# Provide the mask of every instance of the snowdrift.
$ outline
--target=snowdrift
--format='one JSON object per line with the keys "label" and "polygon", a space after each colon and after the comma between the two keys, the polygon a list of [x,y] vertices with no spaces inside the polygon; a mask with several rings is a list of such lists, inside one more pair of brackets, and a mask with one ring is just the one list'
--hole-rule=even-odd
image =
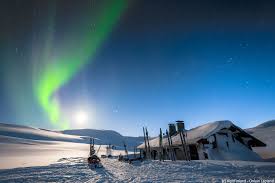
{"label": "snowdrift", "polygon": [[271,120],[257,126],[253,128],[246,129],[247,132],[261,140],[267,144],[267,146],[265,147],[256,147],[252,149],[259,154],[263,158],[268,161],[274,161],[275,163],[275,120]]}

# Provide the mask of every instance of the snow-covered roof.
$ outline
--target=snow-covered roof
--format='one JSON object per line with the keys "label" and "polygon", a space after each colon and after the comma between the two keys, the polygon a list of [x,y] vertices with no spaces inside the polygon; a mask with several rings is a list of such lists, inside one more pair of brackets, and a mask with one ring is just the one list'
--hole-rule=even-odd
{"label": "snow-covered roof", "polygon": [[[192,144],[197,142],[202,139],[205,139],[223,129],[228,129],[231,127],[233,127],[244,133],[249,136],[253,138],[253,140],[256,140],[260,142],[259,140],[253,137],[248,134],[243,130],[235,125],[230,121],[226,120],[222,121],[218,121],[210,123],[205,124],[192,129],[186,131],[186,143],[188,144]],[[180,135],[178,134],[174,135],[176,136],[172,136],[172,139],[173,145],[180,145],[181,143]],[[149,141],[150,147],[159,147],[159,137],[157,137]],[[164,137],[163,140],[163,146],[168,146],[168,142],[167,137]],[[139,148],[144,148],[144,144],[144,143],[137,147]]]}
{"label": "snow-covered roof", "polygon": [[[230,121],[226,121],[218,121],[210,123],[205,124],[189,130],[186,133],[187,137],[186,138],[187,143],[192,144],[192,143],[196,143],[198,140],[207,138],[213,134],[225,128],[229,128],[234,124]],[[173,137],[172,136],[172,141],[176,143],[174,144],[181,144],[180,134],[179,136],[179,134]]]}

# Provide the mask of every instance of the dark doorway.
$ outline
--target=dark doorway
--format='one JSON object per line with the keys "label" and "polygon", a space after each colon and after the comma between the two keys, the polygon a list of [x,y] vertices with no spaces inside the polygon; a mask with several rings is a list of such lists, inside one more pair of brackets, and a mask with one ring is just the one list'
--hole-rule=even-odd
{"label": "dark doorway", "polygon": [[199,160],[199,158],[196,145],[189,145],[190,154],[191,160]]}
{"label": "dark doorway", "polygon": [[151,156],[152,156],[154,160],[156,160],[157,152],[158,151],[154,150],[151,152]]}

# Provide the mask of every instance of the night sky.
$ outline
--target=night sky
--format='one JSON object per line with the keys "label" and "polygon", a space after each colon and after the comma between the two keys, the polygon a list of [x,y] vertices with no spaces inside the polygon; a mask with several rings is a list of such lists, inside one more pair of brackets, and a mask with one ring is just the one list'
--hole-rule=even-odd
{"label": "night sky", "polygon": [[[52,129],[79,128],[113,129],[125,135],[137,136],[142,134],[142,126],[147,126],[152,135],[156,135],[161,127],[166,129],[168,123],[180,119],[185,121],[188,129],[207,122],[228,119],[244,129],[275,118],[275,1],[233,0],[147,1],[103,1],[99,0],[81,1],[60,0],[56,1],[7,0],[1,1],[0,10],[0,122],[19,124]],[[75,115],[80,111],[87,115],[85,123],[76,122]]]}

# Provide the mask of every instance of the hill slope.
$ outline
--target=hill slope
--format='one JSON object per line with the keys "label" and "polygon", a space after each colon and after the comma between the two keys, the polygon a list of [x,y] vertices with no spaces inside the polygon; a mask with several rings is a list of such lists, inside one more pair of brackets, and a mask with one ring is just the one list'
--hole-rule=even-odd
{"label": "hill slope", "polygon": [[29,127],[20,125],[8,124],[0,123],[0,135],[3,136],[14,137],[24,139],[38,140],[53,141],[75,142],[82,143],[86,142],[86,141],[83,137],[72,135],[63,134],[58,132],[42,129]]}
{"label": "hill slope", "polygon": [[123,136],[119,133],[115,131],[109,130],[84,129],[67,130],[58,132],[59,131],[53,131],[45,129],[34,128],[26,126],[0,123],[0,134],[1,138],[5,137],[13,137],[23,139],[50,141],[76,142],[77,143],[89,143],[89,137],[93,137],[96,139],[95,142],[97,144],[111,144],[117,146],[123,146],[124,141],[128,147],[135,147],[139,145],[143,142],[143,137],[129,137]]}
{"label": "hill slope", "polygon": [[[129,147],[128,142],[132,144],[136,144],[139,142],[139,138],[133,137],[124,137],[115,131],[105,130],[92,130],[88,129],[80,130],[79,134],[83,134],[81,136],[66,134],[59,132],[43,129],[35,128],[19,125],[6,124],[0,123],[0,169],[5,168],[12,168],[19,167],[48,165],[48,164],[56,162],[59,158],[80,157],[87,157],[89,153],[89,147],[88,143],[90,138],[86,136],[92,136],[96,138],[96,143],[100,144],[106,144],[110,143],[114,145],[121,144],[124,139]],[[106,147],[103,145],[102,146],[96,145],[95,147],[99,155],[106,153]],[[121,151],[117,150],[112,150],[112,154],[115,155],[124,154],[124,150]],[[73,129],[71,133],[75,132]]]}
{"label": "hill slope", "polygon": [[128,147],[135,147],[143,143],[143,137],[131,137],[123,136],[119,133],[115,131],[111,130],[105,130],[87,129],[78,129],[74,130],[68,130],[62,131],[62,133],[71,135],[84,136],[96,137],[99,140],[96,140],[96,143],[99,144],[110,144],[122,147],[124,142],[126,143]]}
{"label": "hill slope", "polygon": [[267,159],[275,161],[275,120],[271,120],[266,122],[265,122],[253,128],[246,129],[246,131],[260,140],[267,144],[267,146],[266,147],[262,147],[254,148],[255,151],[259,154],[265,159]]}
{"label": "hill slope", "polygon": [[262,128],[275,127],[275,120],[271,120],[266,122],[265,122],[255,127],[256,128]]}

